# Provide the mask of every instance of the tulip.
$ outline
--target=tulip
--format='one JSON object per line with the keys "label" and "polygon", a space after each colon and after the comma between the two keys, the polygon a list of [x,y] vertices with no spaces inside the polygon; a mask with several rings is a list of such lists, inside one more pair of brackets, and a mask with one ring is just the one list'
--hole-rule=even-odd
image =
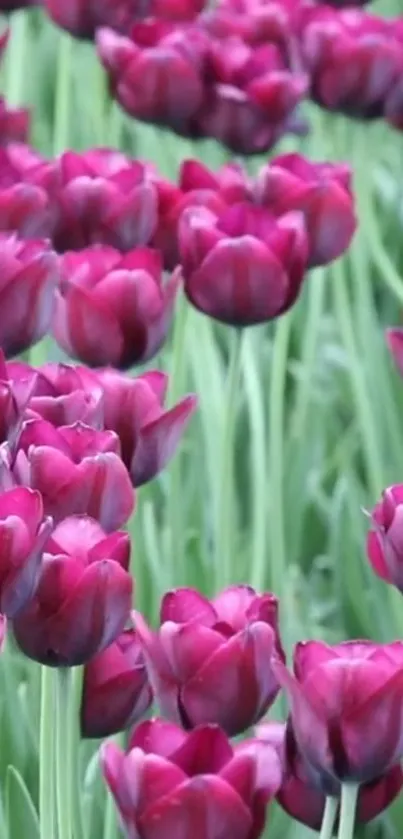
{"label": "tulip", "polygon": [[127,533],[116,532],[108,536],[97,522],[87,517],[71,517],[64,520],[55,530],[47,545],[38,586],[35,595],[13,622],[14,635],[18,645],[24,654],[42,664],[57,667],[74,666],[84,664],[111,645],[123,630],[130,613],[132,590],[132,578],[128,572],[130,553],[130,541]]}
{"label": "tulip", "polygon": [[85,666],[81,707],[81,735],[86,738],[103,738],[128,728],[140,720],[152,702],[152,693],[148,680],[141,648],[134,630],[129,629],[119,635],[113,643],[89,661]]}
{"label": "tulip", "polygon": [[372,512],[371,517],[373,528],[368,534],[367,541],[367,555],[373,569],[377,575],[387,582],[394,585],[403,593],[403,485],[394,485],[386,489],[383,493],[382,500],[377,504]]}
{"label": "tulip", "polygon": [[261,745],[256,741],[232,746],[219,728],[211,725],[201,726],[189,734],[160,719],[140,724],[131,737],[128,754],[124,754],[114,743],[108,743],[103,746],[101,756],[104,777],[115,800],[128,839],[162,839],[166,837],[184,839],[194,835],[201,839],[220,839],[225,836],[234,839],[258,839],[264,827],[265,809],[281,782],[281,770],[275,750]]}
{"label": "tulip", "polygon": [[284,0],[280,3],[275,1],[267,0],[254,2],[250,0],[243,2],[232,2],[232,0],[226,0],[207,10],[199,19],[199,24],[215,37],[223,39],[233,36],[241,37],[249,45],[273,43],[284,48],[287,53],[291,38],[294,34],[296,20],[298,19],[299,3]]}
{"label": "tulip", "polygon": [[22,610],[33,596],[38,582],[44,547],[52,529],[52,519],[44,517],[43,503],[39,493],[22,486],[0,494],[0,612],[12,620]]}
{"label": "tulip", "polygon": [[17,483],[39,490],[43,498],[45,511],[57,522],[73,514],[86,514],[98,520],[107,532],[115,530],[127,521],[134,508],[134,495],[129,475],[119,455],[120,447],[118,436],[110,431],[97,431],[80,422],[57,429],[47,420],[33,419],[24,423],[16,451],[11,461],[11,475]]}
{"label": "tulip", "polygon": [[78,421],[96,428],[102,428],[104,415],[102,389],[95,374],[86,368],[64,364],[48,363],[39,368],[35,369],[28,364],[21,362],[9,362],[7,366],[7,372],[13,387],[29,388],[29,397],[26,402],[25,419],[43,418],[57,427],[67,425],[71,425]]}
{"label": "tulip", "polygon": [[122,33],[128,32],[138,18],[151,17],[185,20],[192,19],[201,11],[204,5],[204,0],[68,0],[42,0],[46,10],[55,23],[68,31],[77,38],[92,39],[98,27],[105,26]]}
{"label": "tulip", "polygon": [[0,13],[5,13],[15,11],[19,9],[30,7],[40,4],[40,0],[0,0]]}
{"label": "tulip", "polygon": [[126,251],[149,242],[157,225],[157,192],[145,165],[111,149],[96,148],[80,154],[67,151],[53,161],[26,159],[23,163],[30,181],[46,191],[55,217],[53,239],[57,251],[81,249],[93,244],[104,244]]}
{"label": "tulip", "polygon": [[302,216],[298,213],[290,213],[276,220],[269,211],[243,203],[234,205],[219,216],[201,208],[190,208],[182,215],[179,225],[179,246],[183,270],[185,292],[192,303],[201,311],[220,321],[236,326],[246,326],[261,323],[279,316],[289,309],[297,298],[303,281],[308,255],[308,241]]}
{"label": "tulip", "polygon": [[24,142],[28,139],[30,124],[30,113],[27,109],[10,107],[4,98],[0,96],[0,145],[5,145],[11,142]]}
{"label": "tulip", "polygon": [[[294,819],[313,830],[319,831],[322,825],[326,798],[324,792],[315,783],[314,773],[304,761],[298,749],[291,726],[279,723],[263,723],[256,728],[256,736],[264,742],[275,747],[284,766],[283,780],[276,797],[283,810]],[[391,768],[386,774],[375,780],[360,787],[357,806],[357,824],[367,823],[376,817],[391,804],[401,791],[403,784],[403,771],[398,765]],[[340,797],[340,787],[335,783],[331,792],[334,797]]]}
{"label": "tulip", "polygon": [[161,625],[158,632],[151,631],[140,614],[135,615],[135,623],[143,649],[155,697],[164,716],[189,728],[209,722],[219,724],[228,735],[237,735],[259,720],[275,699],[279,688],[271,668],[271,661],[275,652],[283,657],[277,623],[277,599],[271,594],[258,595],[249,586],[232,586],[210,601],[193,589],[180,589],[167,593],[162,600],[160,615]]}
{"label": "tulip", "polygon": [[395,22],[356,10],[337,11],[327,7],[307,8],[301,28],[301,46],[304,64],[311,80],[311,94],[314,100],[327,109],[343,112],[350,116],[367,119],[386,117],[391,124],[403,124],[403,104],[400,92],[402,71],[401,54],[402,46],[395,31]]}
{"label": "tulip", "polygon": [[35,388],[36,375],[34,371],[30,369],[29,374],[24,371],[16,380],[12,374],[12,364],[7,364],[4,355],[0,349],[0,443],[8,442],[13,445],[21,428],[25,413]]}
{"label": "tulip", "polygon": [[131,116],[143,121],[168,126],[181,134],[191,132],[190,122],[202,104],[204,92],[203,77],[207,51],[208,37],[200,29],[187,27],[182,30],[175,30],[156,20],[147,29],[145,39],[143,27],[139,26],[133,28],[130,37],[118,35],[109,29],[103,28],[98,31],[96,39],[99,57],[108,73],[113,93],[119,103]]}
{"label": "tulip", "polygon": [[403,375],[403,328],[391,328],[386,331],[386,339],[388,347],[394,362],[400,374]]}
{"label": "tulip", "polygon": [[403,642],[379,645],[364,641],[346,642],[332,647],[320,642],[298,643],[294,656],[294,676],[289,672],[282,661],[274,660],[272,666],[281,686],[286,692],[290,705],[292,727],[297,745],[304,761],[311,767],[323,789],[331,788],[335,781],[342,783],[367,783],[376,780],[399,762],[403,755]]}
{"label": "tulip", "polygon": [[161,280],[162,262],[159,252],[143,247],[124,255],[111,248],[95,246],[80,252],[65,254],[61,262],[62,282],[56,297],[56,308],[52,331],[57,342],[66,353],[92,366],[110,365],[126,369],[136,363],[143,363],[153,357],[164,343],[171,321],[179,280],[178,271],[164,285]]}
{"label": "tulip", "polygon": [[48,243],[41,241],[21,242],[13,235],[0,235],[1,266],[0,285],[0,307],[1,311],[0,332],[0,347],[7,357],[21,353],[38,342],[48,331],[53,311],[55,299],[55,291],[59,277],[58,257],[49,249]]}
{"label": "tulip", "polygon": [[347,164],[319,163],[312,163],[301,155],[295,153],[281,156],[274,159],[260,170],[255,187],[255,199],[278,215],[297,209],[303,213],[308,234],[310,255],[309,260],[310,266],[327,264],[340,256],[349,246],[357,224],[351,187],[351,169]]}
{"label": "tulip", "polygon": [[98,372],[98,379],[103,389],[104,399],[104,417],[105,427],[112,430],[118,435],[121,445],[121,457],[131,475],[133,486],[137,487],[151,480],[163,470],[175,452],[181,437],[197,405],[197,398],[190,394],[169,410],[164,410],[163,406],[168,380],[166,375],[157,371],[150,372],[136,378],[130,378],[111,369]]}
{"label": "tulip", "polygon": [[53,234],[54,217],[46,190],[41,185],[36,183],[34,173],[38,164],[31,159],[25,147],[17,144],[4,148],[0,148],[0,230],[6,232],[16,232],[20,238],[34,238],[49,237]]}

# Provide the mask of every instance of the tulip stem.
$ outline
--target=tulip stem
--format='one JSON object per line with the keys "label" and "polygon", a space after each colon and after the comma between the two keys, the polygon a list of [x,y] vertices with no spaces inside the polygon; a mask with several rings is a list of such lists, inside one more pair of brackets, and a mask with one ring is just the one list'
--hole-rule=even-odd
{"label": "tulip stem", "polygon": [[51,668],[42,665],[41,672],[41,694],[40,727],[39,770],[39,804],[40,826],[40,839],[48,839],[55,836],[54,822],[55,818],[55,802],[54,797],[55,793],[54,778],[55,763],[54,758],[54,674]]}
{"label": "tulip stem", "polygon": [[56,777],[58,824],[58,839],[72,839],[72,792],[74,780],[73,774],[75,768],[72,762],[72,748],[70,727],[72,695],[72,673],[70,668],[59,668],[57,672],[56,731]]}
{"label": "tulip stem", "polygon": [[326,801],[319,839],[332,839],[334,831],[339,803],[339,799],[331,796],[327,796]]}
{"label": "tulip stem", "polygon": [[359,785],[357,784],[347,783],[342,785],[340,816],[338,839],[353,839],[357,801],[359,789]]}
{"label": "tulip stem", "polygon": [[68,148],[70,130],[71,114],[70,104],[72,81],[72,59],[73,40],[71,36],[64,32],[60,32],[58,36],[59,42],[56,83],[53,143],[53,151],[55,155],[60,154]]}
{"label": "tulip stem", "polygon": [[234,558],[232,554],[232,536],[234,527],[233,516],[233,487],[232,483],[237,404],[239,395],[238,390],[241,366],[240,361],[244,333],[242,329],[235,328],[230,330],[229,364],[228,369],[222,431],[221,450],[221,463],[219,479],[219,488],[217,518],[216,560],[215,570],[219,583],[218,587],[230,585],[234,564]]}

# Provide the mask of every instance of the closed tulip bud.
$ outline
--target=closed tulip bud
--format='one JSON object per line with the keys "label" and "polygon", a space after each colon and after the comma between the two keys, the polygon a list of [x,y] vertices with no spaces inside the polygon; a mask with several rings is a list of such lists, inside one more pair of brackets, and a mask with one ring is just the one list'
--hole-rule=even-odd
{"label": "closed tulip bud", "polygon": [[93,658],[85,665],[81,709],[81,735],[86,738],[103,738],[127,729],[140,720],[152,702],[152,692],[149,684],[141,647],[134,630],[128,629],[119,635],[112,644]]}
{"label": "closed tulip bud", "polygon": [[130,37],[118,35],[111,30],[102,28],[97,33],[96,39],[99,56],[109,76],[114,95],[122,107],[132,116],[142,121],[168,126],[181,134],[190,131],[190,122],[202,104],[204,93],[203,75],[208,38],[200,29],[187,27],[176,31],[157,20],[148,26],[145,39],[143,27],[133,27]]}
{"label": "closed tulip bud", "polygon": [[298,213],[290,213],[276,220],[269,211],[246,204],[235,204],[218,217],[203,208],[190,208],[182,215],[179,226],[179,245],[183,270],[185,292],[192,303],[202,312],[220,321],[236,326],[246,326],[265,322],[279,316],[289,309],[297,298],[304,278],[308,254],[308,242],[302,215]]}
{"label": "closed tulip bud", "polygon": [[136,378],[131,378],[110,369],[98,372],[98,379],[103,389],[104,401],[104,417],[105,427],[114,431],[119,437],[121,445],[121,456],[131,475],[133,486],[137,487],[149,481],[162,471],[173,456],[188,423],[197,405],[197,398],[190,394],[168,411],[163,406],[168,380],[166,375],[157,371],[150,372]]}
{"label": "closed tulip bud", "polygon": [[39,241],[22,242],[12,235],[0,235],[1,264],[0,285],[0,307],[1,311],[0,332],[0,347],[6,357],[19,354],[37,343],[48,331],[53,313],[55,298],[55,292],[59,279],[59,262],[56,254],[50,250],[47,242]]}
{"label": "closed tulip bud", "polygon": [[11,462],[11,474],[17,483],[39,490],[43,498],[45,510],[57,523],[69,515],[86,514],[98,520],[107,533],[114,530],[126,523],[134,508],[134,494],[128,472],[119,455],[120,449],[119,438],[111,431],[99,431],[79,423],[57,429],[49,422],[41,419],[33,419],[24,423],[15,454]]}
{"label": "closed tulip bud", "polygon": [[20,238],[30,238],[51,237],[54,228],[55,216],[50,205],[49,197],[44,187],[36,182],[34,172],[38,163],[31,159],[26,147],[18,144],[13,145],[0,150],[0,230],[4,232],[15,232]]}
{"label": "closed tulip bud", "polygon": [[403,642],[377,645],[367,641],[346,642],[332,647],[320,642],[298,643],[294,655],[294,675],[289,672],[281,660],[273,660],[273,669],[289,700],[292,728],[296,743],[304,761],[310,766],[321,788],[325,790],[332,789],[335,782],[364,784],[376,780],[399,762],[403,755]]}
{"label": "closed tulip bud", "polygon": [[375,507],[371,514],[372,530],[368,533],[367,542],[367,555],[375,573],[385,581],[394,585],[403,593],[403,485],[394,485],[385,489],[381,500]]}
{"label": "closed tulip bud", "polygon": [[35,595],[13,622],[13,631],[18,645],[24,654],[36,661],[49,666],[66,667],[84,664],[110,645],[122,632],[129,617],[132,594],[132,579],[128,571],[130,552],[130,541],[127,533],[117,532],[107,536],[97,521],[87,517],[71,517],[64,520],[56,529],[48,542],[38,586]]}
{"label": "closed tulip bud", "polygon": [[39,368],[35,369],[22,362],[9,362],[7,366],[8,374],[14,388],[18,387],[29,386],[29,405],[25,413],[25,419],[34,419],[43,418],[56,427],[71,425],[78,421],[96,428],[102,428],[104,415],[102,389],[95,374],[91,372],[88,368],[64,364],[48,363]]}
{"label": "closed tulip bud", "polygon": [[224,836],[233,839],[258,839],[264,828],[266,807],[281,783],[281,768],[275,751],[253,740],[233,747],[220,729],[213,725],[202,726],[187,735],[182,729],[158,719],[141,724],[132,734],[127,755],[112,743],[104,744],[101,755],[103,774],[115,801],[127,837],[142,839],[162,839],[167,836],[181,839],[195,835],[200,839],[217,839]]}
{"label": "closed tulip bud", "polygon": [[64,255],[61,266],[62,282],[56,297],[56,306],[53,328],[54,337],[63,350],[69,355],[77,358],[84,363],[95,367],[109,365],[125,369],[137,363],[143,363],[153,357],[164,343],[171,321],[175,300],[180,278],[177,271],[164,285],[162,278],[162,261],[159,252],[149,249],[141,248],[124,255],[111,248],[94,246],[79,253],[69,253]]}
{"label": "closed tulip bud", "polygon": [[[282,784],[277,794],[276,799],[286,813],[292,818],[313,830],[320,831],[324,814],[326,797],[325,793],[315,782],[315,774],[302,758],[296,743],[291,724],[271,723],[263,723],[256,728],[256,736],[264,742],[276,748],[284,769]],[[358,796],[356,820],[358,824],[364,824],[375,818],[392,803],[401,791],[403,784],[403,772],[400,765],[396,765],[385,774],[371,782],[361,785]],[[341,785],[335,781],[328,793],[340,799]]]}
{"label": "closed tulip bud", "polygon": [[162,600],[160,616],[161,626],[157,632],[151,631],[140,614],[135,615],[135,623],[144,652],[155,697],[164,716],[189,728],[206,723],[217,723],[230,735],[239,734],[260,719],[277,696],[279,686],[270,666],[274,653],[283,656],[277,625],[277,599],[271,594],[258,595],[249,586],[234,586],[225,590],[213,600],[209,601],[193,589],[180,589],[167,593]]}
{"label": "closed tulip bud", "polygon": [[33,595],[38,582],[44,547],[52,529],[52,520],[45,517],[40,493],[23,487],[19,487],[0,494],[0,613],[13,619],[26,605]]}
{"label": "closed tulip bud", "polygon": [[255,187],[255,199],[278,215],[294,210],[302,211],[309,239],[309,266],[324,265],[339,257],[350,245],[357,223],[354,207],[354,200],[351,190],[351,170],[347,164],[313,163],[297,153],[280,156],[274,159],[260,170]]}

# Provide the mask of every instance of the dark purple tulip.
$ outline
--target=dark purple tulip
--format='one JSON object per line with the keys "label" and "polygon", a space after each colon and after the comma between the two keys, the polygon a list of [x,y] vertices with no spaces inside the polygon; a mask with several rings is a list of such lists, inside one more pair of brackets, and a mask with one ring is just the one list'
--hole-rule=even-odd
{"label": "dark purple tulip", "polygon": [[38,582],[45,544],[52,530],[52,519],[44,517],[42,498],[38,492],[23,487],[19,487],[0,494],[0,613],[13,619],[27,604],[34,594]]}
{"label": "dark purple tulip", "polygon": [[140,248],[123,255],[115,249],[104,246],[94,246],[76,253],[72,252],[64,255],[61,262],[62,281],[57,295],[53,331],[55,339],[66,353],[91,366],[109,365],[125,369],[137,363],[142,363],[153,357],[163,345],[170,325],[180,277],[175,272],[167,282],[162,282],[162,263],[160,254],[155,250]]}
{"label": "dark purple tulip", "polygon": [[216,319],[235,326],[246,326],[265,322],[281,315],[291,307],[297,298],[304,278],[308,256],[308,242],[302,213],[289,213],[276,220],[273,214],[263,208],[244,203],[233,205],[218,217],[203,208],[190,208],[182,215],[179,225],[179,247],[183,269],[185,291],[189,299],[199,310]]}
{"label": "dark purple tulip", "polygon": [[[120,445],[117,435],[110,431],[98,431],[79,422],[56,429],[48,420],[34,419],[24,423],[15,453],[11,460],[9,477],[18,484],[39,490],[43,498],[45,511],[58,522],[70,515],[86,514],[98,520],[108,533],[125,524],[133,511],[135,498],[128,472],[119,455]],[[6,473],[2,479],[4,487],[8,478]]]}
{"label": "dark purple tulip", "polygon": [[34,597],[13,622],[14,634],[18,645],[24,654],[38,662],[49,666],[62,667],[84,664],[110,645],[121,633],[129,617],[132,597],[132,578],[128,572],[130,552],[130,541],[127,533],[116,532],[107,536],[97,522],[85,516],[67,518],[57,527],[47,545],[38,586]]}
{"label": "dark purple tulip", "polygon": [[211,601],[192,589],[180,589],[167,593],[162,600],[160,616],[161,626],[157,632],[151,631],[140,614],[133,616],[143,649],[155,697],[164,716],[189,728],[206,723],[217,723],[230,735],[239,734],[260,719],[277,696],[278,684],[271,670],[271,661],[274,655],[283,655],[278,632],[277,599],[271,594],[258,595],[249,586],[231,586]]}
{"label": "dark purple tulip", "polygon": [[105,427],[114,431],[119,437],[121,445],[121,456],[131,476],[133,485],[137,487],[149,481],[162,471],[173,456],[188,423],[197,405],[196,397],[190,394],[169,410],[164,409],[163,404],[169,377],[158,371],[149,372],[136,378],[131,378],[111,369],[98,372],[98,379],[103,389],[104,399],[104,417]]}
{"label": "dark purple tulip", "polygon": [[81,735],[86,738],[103,738],[127,729],[140,720],[152,702],[152,692],[149,684],[142,651],[135,630],[129,629],[121,633],[113,643],[89,661],[85,666],[81,707]]}
{"label": "dark purple tulip", "polygon": [[332,647],[320,642],[312,641],[296,645],[294,656],[294,675],[288,671],[283,661],[273,659],[273,669],[290,702],[291,722],[296,742],[303,758],[311,767],[323,789],[331,788],[335,781],[342,782],[368,783],[377,779],[400,761],[403,755],[403,642],[381,645],[366,641],[349,641]]}
{"label": "dark purple tulip", "polygon": [[127,839],[174,839],[187,839],[194,834],[199,839],[258,839],[264,828],[267,805],[281,784],[281,767],[275,749],[256,740],[251,740],[232,746],[220,729],[212,725],[201,726],[188,734],[176,726],[162,720],[154,719],[141,725],[133,732],[126,755],[113,743],[105,744],[102,751],[103,774],[115,800]]}
{"label": "dark purple tulip", "polygon": [[125,35],[139,18],[151,17],[181,20],[189,20],[195,17],[202,9],[206,0],[67,0],[42,0],[46,10],[55,23],[65,29],[77,38],[92,39],[98,27],[109,27]]}
{"label": "dark purple tulip", "polygon": [[[277,801],[290,817],[316,831],[320,831],[325,808],[326,793],[315,784],[315,774],[302,758],[296,743],[291,724],[271,723],[263,723],[256,728],[256,736],[277,750],[284,767],[283,781],[276,797]],[[403,785],[403,772],[400,766],[396,765],[385,774],[369,783],[361,785],[358,797],[356,819],[358,824],[366,823],[375,818],[390,805],[399,794]],[[340,784],[334,783],[331,793],[336,797],[340,795]]]}

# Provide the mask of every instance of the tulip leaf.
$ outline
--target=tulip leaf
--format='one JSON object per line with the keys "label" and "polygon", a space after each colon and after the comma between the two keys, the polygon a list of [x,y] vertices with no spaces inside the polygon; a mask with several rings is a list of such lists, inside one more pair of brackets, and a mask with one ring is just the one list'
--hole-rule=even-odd
{"label": "tulip leaf", "polygon": [[9,839],[22,839],[22,837],[29,837],[29,839],[39,839],[40,833],[38,816],[29,792],[25,783],[18,771],[11,765],[7,767],[6,780],[6,805]]}

